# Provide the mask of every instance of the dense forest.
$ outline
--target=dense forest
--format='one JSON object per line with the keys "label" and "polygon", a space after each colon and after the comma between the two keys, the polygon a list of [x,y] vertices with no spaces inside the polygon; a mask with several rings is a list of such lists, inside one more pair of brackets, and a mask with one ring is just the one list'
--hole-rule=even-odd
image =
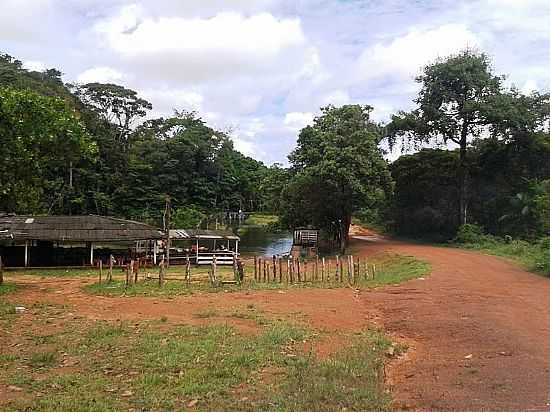
{"label": "dense forest", "polygon": [[[197,113],[176,110],[171,118],[148,119],[147,115],[153,106],[135,92],[119,85],[94,83],[81,85],[63,84],[60,71],[53,69],[38,73],[25,70],[21,62],[8,55],[0,55],[0,211],[21,214],[101,214],[136,219],[161,225],[166,199],[170,197],[176,224],[184,226],[196,225],[207,216],[226,210],[265,210],[278,214],[285,227],[312,226],[320,228],[344,250],[353,216],[398,234],[450,239],[466,224],[495,235],[534,239],[550,235],[550,96],[536,92],[526,95],[505,86],[504,77],[494,73],[487,55],[468,50],[428,65],[416,80],[421,86],[413,111],[396,113],[388,124],[378,124],[371,119],[372,106],[324,107],[315,121],[300,132],[295,150],[289,156],[289,168],[276,164],[269,167],[236,151],[228,134],[207,126]],[[389,163],[387,153],[398,143],[417,150]]]}
{"label": "dense forest", "polygon": [[22,62],[3,54],[0,58],[0,136],[2,149],[0,156],[0,211],[22,214],[101,214],[137,219],[159,224],[167,196],[171,199],[175,222],[182,225],[196,225],[205,215],[224,210],[255,209],[262,205],[259,186],[269,170],[263,164],[236,151],[227,134],[207,126],[195,112],[175,111],[172,117],[142,121],[153,106],[128,88],[112,84],[69,85],[62,82],[60,72],[52,69],[42,73],[25,71]]}

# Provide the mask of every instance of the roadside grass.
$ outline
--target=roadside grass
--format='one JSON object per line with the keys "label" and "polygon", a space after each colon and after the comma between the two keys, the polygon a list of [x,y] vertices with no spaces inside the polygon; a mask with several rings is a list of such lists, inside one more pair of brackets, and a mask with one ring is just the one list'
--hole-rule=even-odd
{"label": "roadside grass", "polygon": [[4,283],[0,285],[0,296],[15,292],[17,290],[17,286],[15,284],[11,283]]}
{"label": "roadside grass", "polygon": [[550,278],[550,245],[546,245],[542,243],[531,243],[520,240],[515,240],[508,242],[494,238],[486,238],[474,243],[453,243],[452,245],[462,248],[479,251],[485,253],[497,256],[509,258],[525,267],[529,271],[540,274]]}
{"label": "roadside grass", "polygon": [[[347,280],[347,271],[344,271],[344,281],[335,280],[335,266],[333,261],[324,283],[320,279],[320,268],[317,280],[312,280],[313,262],[309,261],[309,272],[306,281],[291,283],[286,282],[286,273],[283,273],[283,282],[254,282],[254,272],[252,264],[245,265],[245,280],[242,285],[232,284],[224,284],[219,287],[214,287],[210,285],[207,274],[208,268],[197,268],[197,272],[192,275],[192,282],[188,285],[184,280],[183,268],[173,269],[172,278],[178,280],[168,280],[161,288],[156,280],[140,280],[137,284],[126,286],[125,281],[117,280],[110,282],[94,283],[83,288],[87,293],[104,296],[117,297],[145,296],[154,297],[165,297],[190,295],[197,292],[208,293],[233,292],[248,290],[270,290],[316,288],[338,288],[350,286]],[[361,277],[353,284],[357,287],[372,288],[399,283],[428,275],[432,269],[428,263],[409,256],[383,253],[362,261]],[[232,268],[220,268],[219,277],[225,280],[231,280],[233,276]],[[365,277],[364,262],[368,262],[369,275]]]}
{"label": "roadside grass", "polygon": [[275,215],[256,213],[252,214],[245,220],[245,225],[252,226],[268,226],[276,224],[279,220],[278,216]]}
{"label": "roadside grass", "polygon": [[[18,387],[12,396],[0,400],[0,409],[4,411],[43,411],[187,410],[191,408],[209,411],[276,411],[353,410],[382,411],[390,408],[390,396],[383,391],[383,366],[386,352],[392,343],[377,330],[349,336],[348,344],[331,358],[319,360],[310,353],[304,353],[302,343],[314,342],[315,336],[309,329],[282,321],[266,320],[265,325],[259,325],[259,334],[253,336],[241,334],[231,326],[218,324],[200,327],[196,326],[161,324],[157,322],[116,322],[68,319],[45,307],[35,318],[35,322],[44,317],[55,319],[57,338],[42,344],[24,338],[18,324],[10,324],[9,338],[5,338],[6,350],[0,357],[0,385],[12,385]],[[33,329],[25,334],[41,331]]]}

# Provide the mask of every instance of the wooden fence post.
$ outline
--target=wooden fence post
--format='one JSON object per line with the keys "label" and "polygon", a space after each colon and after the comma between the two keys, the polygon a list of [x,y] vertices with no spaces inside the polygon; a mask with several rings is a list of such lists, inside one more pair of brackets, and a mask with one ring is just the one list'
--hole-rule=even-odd
{"label": "wooden fence post", "polygon": [[138,282],[138,278],[140,262],[139,259],[135,261],[133,266],[134,274],[134,284],[137,284]]}
{"label": "wooden fence post", "polygon": [[302,282],[301,269],[300,260],[301,259],[297,258],[297,279],[298,283],[300,283]]}
{"label": "wooden fence post", "polygon": [[162,287],[164,282],[165,261],[164,255],[159,265],[159,287]]}
{"label": "wooden fence post", "polygon": [[112,282],[113,269],[114,257],[111,253],[109,260],[109,269],[108,278],[108,282]]}
{"label": "wooden fence post", "polygon": [[290,261],[288,257],[286,261],[287,265],[287,270],[286,274],[285,283],[288,285],[290,278]]}
{"label": "wooden fence post", "polygon": [[266,262],[267,261],[263,260],[263,282],[266,283],[267,279],[267,267]]}
{"label": "wooden fence post", "polygon": [[99,263],[99,284],[103,283],[102,282],[103,269],[102,260],[100,260]]}
{"label": "wooden fence post", "polygon": [[283,260],[280,256],[278,259],[279,267],[279,283],[282,283],[283,279],[283,267],[282,269],[283,264]]}
{"label": "wooden fence post", "polygon": [[324,284],[325,280],[325,276],[326,268],[325,257],[323,257],[322,260],[321,276],[321,280]]}
{"label": "wooden fence post", "polygon": [[4,269],[2,257],[0,254],[0,285],[2,285],[4,281]]}
{"label": "wooden fence post", "polygon": [[340,260],[338,254],[336,257],[336,268],[335,277],[335,281],[338,281],[339,277],[340,265]]}
{"label": "wooden fence post", "polygon": [[258,274],[257,270],[257,266],[258,260],[256,256],[254,256],[254,281],[257,281],[257,274]]}
{"label": "wooden fence post", "polygon": [[189,255],[187,255],[186,262],[186,281],[188,286],[190,286],[191,276],[191,266],[190,262]]}
{"label": "wooden fence post", "polygon": [[372,279],[374,280],[376,276],[376,265],[377,264],[373,263],[372,268]]}
{"label": "wooden fence post", "polygon": [[277,274],[276,261],[276,257],[274,254],[272,258],[273,276],[273,281],[276,282]]}

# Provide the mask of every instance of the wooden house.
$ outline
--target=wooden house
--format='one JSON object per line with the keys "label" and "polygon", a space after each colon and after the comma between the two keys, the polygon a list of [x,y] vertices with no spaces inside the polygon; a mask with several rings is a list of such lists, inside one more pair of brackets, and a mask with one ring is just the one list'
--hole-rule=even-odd
{"label": "wooden house", "polygon": [[107,263],[111,254],[121,263],[131,257],[144,257],[152,261],[156,261],[158,241],[165,238],[163,232],[154,227],[138,222],[102,216],[6,216],[0,216],[0,249],[5,265],[13,267],[24,267],[77,266],[94,265],[99,259]]}

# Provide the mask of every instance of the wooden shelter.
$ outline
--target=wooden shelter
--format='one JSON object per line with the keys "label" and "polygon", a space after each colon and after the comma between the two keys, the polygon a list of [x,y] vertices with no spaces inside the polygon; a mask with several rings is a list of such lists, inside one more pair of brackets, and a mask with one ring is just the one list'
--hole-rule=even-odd
{"label": "wooden shelter", "polygon": [[157,242],[166,237],[161,230],[143,223],[109,217],[91,215],[89,216],[0,216],[0,251],[7,266],[17,267],[42,266],[75,266],[94,265],[96,260],[108,261],[110,254],[121,260],[132,256],[147,257],[156,262]]}
{"label": "wooden shelter", "polygon": [[199,265],[211,264],[215,256],[217,264],[232,265],[239,253],[239,247],[240,237],[229,231],[217,230],[187,229],[175,229],[170,231],[170,238],[173,246],[170,251],[170,263],[181,264],[186,263],[188,259],[193,263]]}

